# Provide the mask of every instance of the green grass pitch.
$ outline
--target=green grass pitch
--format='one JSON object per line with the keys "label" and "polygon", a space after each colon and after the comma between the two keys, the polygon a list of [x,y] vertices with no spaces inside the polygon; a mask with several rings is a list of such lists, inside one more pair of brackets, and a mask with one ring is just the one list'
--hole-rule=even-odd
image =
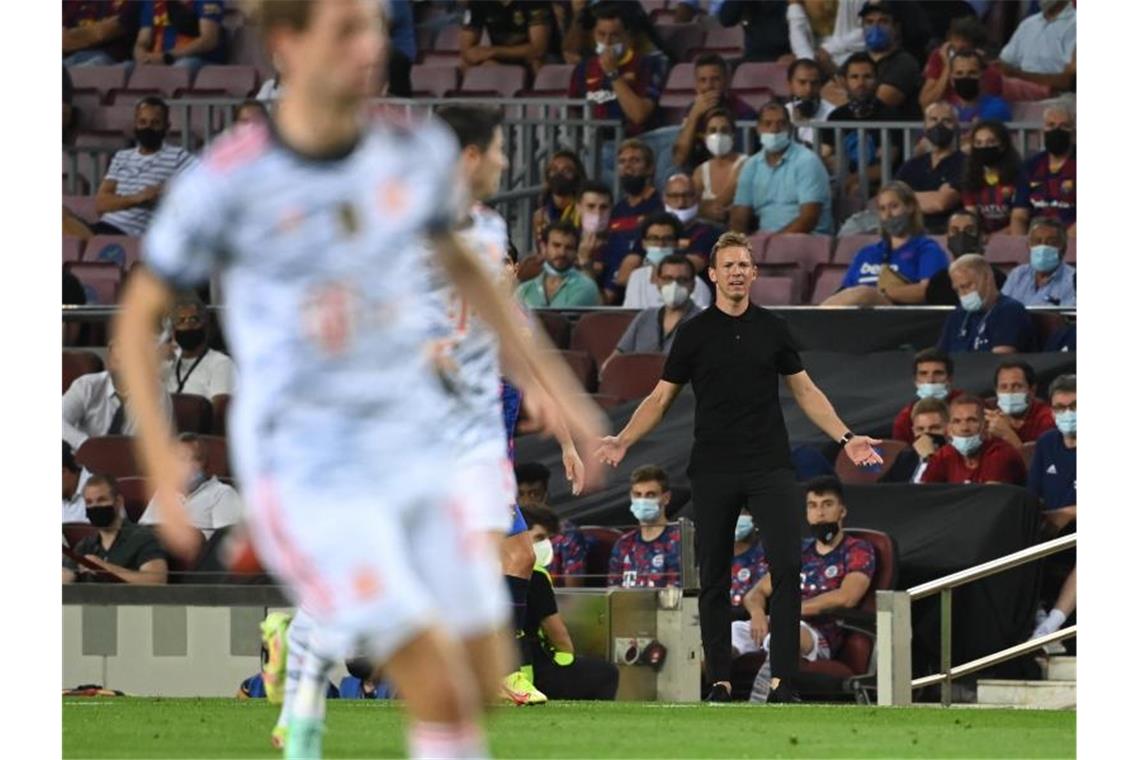
{"label": "green grass pitch", "polygon": [[[742,704],[719,706],[643,703],[561,703],[529,708],[496,708],[488,720],[492,754],[499,758],[942,758],[1034,758],[1075,756],[1076,713],[1072,711],[1040,711],[993,709],[891,708],[821,705],[759,707]],[[63,758],[279,758],[267,739],[278,709],[262,700],[117,698],[63,699]],[[390,702],[330,701],[325,757],[403,757],[402,712]]]}

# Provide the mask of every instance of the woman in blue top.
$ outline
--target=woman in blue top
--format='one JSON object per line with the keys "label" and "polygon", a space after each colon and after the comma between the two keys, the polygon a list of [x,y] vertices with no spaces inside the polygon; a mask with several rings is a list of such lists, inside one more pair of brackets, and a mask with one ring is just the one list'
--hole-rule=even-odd
{"label": "woman in blue top", "polygon": [[[823,306],[919,304],[924,302],[927,281],[936,273],[947,268],[949,261],[947,254],[935,241],[925,235],[922,213],[914,192],[906,183],[897,181],[885,184],[878,194],[881,240],[859,250],[850,265],[839,291],[824,301]],[[883,272],[885,266],[890,273]]]}

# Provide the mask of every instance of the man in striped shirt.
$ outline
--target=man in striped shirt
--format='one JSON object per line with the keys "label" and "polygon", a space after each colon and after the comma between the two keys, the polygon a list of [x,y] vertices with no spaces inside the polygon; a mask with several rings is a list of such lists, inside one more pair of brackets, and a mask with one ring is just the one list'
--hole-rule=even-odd
{"label": "man in striped shirt", "polygon": [[169,108],[160,97],[150,96],[139,101],[135,109],[135,147],[118,151],[113,157],[108,172],[96,194],[96,210],[101,215],[98,223],[92,227],[96,234],[116,234],[140,236],[145,232],[153,215],[156,204],[169,180],[178,173],[196,163],[196,159],[183,148],[163,143],[169,129]]}

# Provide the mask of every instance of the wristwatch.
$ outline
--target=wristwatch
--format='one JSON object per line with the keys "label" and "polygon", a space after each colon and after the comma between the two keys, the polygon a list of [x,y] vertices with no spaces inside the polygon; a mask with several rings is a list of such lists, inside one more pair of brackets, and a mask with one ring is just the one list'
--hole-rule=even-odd
{"label": "wristwatch", "polygon": [[846,446],[855,436],[851,431],[847,431],[838,441],[841,448]]}

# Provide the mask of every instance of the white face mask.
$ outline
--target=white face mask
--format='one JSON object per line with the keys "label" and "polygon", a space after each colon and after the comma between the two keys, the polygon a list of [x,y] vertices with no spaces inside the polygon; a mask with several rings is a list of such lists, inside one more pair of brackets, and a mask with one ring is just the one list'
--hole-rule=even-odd
{"label": "white face mask", "polygon": [[619,42],[611,46],[608,46],[601,42],[597,42],[595,48],[596,54],[600,56],[609,48],[616,58],[620,58],[624,52],[624,44]]}
{"label": "white face mask", "polygon": [[696,217],[700,206],[696,204],[687,208],[674,208],[669,206],[665,206],[665,210],[676,217],[685,226]]}
{"label": "white face mask", "polygon": [[548,538],[534,543],[533,547],[536,558],[536,564],[541,567],[547,567],[552,561],[554,552],[551,540]]}
{"label": "white face mask", "polygon": [[582,231],[585,233],[598,233],[608,227],[609,221],[609,212],[602,214],[595,212],[582,212],[581,219]]}
{"label": "white face mask", "polygon": [[660,291],[664,305],[673,308],[679,307],[686,302],[690,295],[689,288],[674,281],[663,284],[660,288]]}
{"label": "white face mask", "polygon": [[733,135],[718,133],[711,133],[705,136],[705,144],[710,154],[717,157],[724,156],[733,150]]}

